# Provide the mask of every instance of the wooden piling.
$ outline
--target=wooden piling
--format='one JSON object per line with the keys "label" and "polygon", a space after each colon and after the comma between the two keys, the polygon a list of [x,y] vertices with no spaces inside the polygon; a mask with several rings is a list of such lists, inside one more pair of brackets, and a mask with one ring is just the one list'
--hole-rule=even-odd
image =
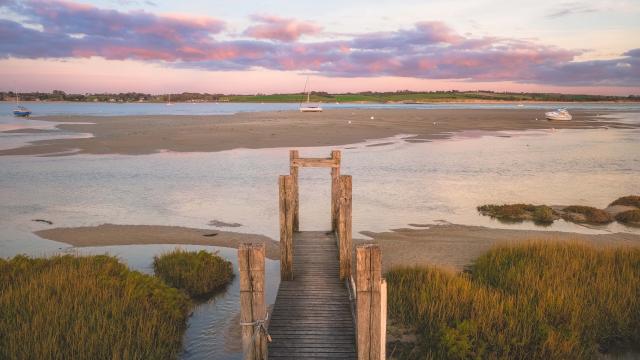
{"label": "wooden piling", "polygon": [[352,177],[349,175],[339,175],[339,190],[338,219],[338,227],[337,234],[339,251],[340,273],[340,279],[343,280],[347,279],[351,274],[352,239]]}
{"label": "wooden piling", "polygon": [[332,160],[336,166],[332,167],[331,170],[332,183],[331,190],[331,212],[332,230],[336,232],[337,226],[338,209],[339,193],[339,180],[340,172],[341,154],[340,150],[332,150],[331,155]]}
{"label": "wooden piling", "polygon": [[295,160],[299,158],[299,154],[298,150],[290,150],[290,175],[292,178],[293,209],[293,231],[299,231],[299,194],[298,175],[299,171],[298,166],[294,165]]}
{"label": "wooden piling", "polygon": [[259,331],[259,327],[255,326],[257,321],[262,321],[266,319],[266,306],[264,298],[265,268],[265,248],[264,244],[260,244],[242,243],[238,250],[238,260],[240,276],[240,317],[242,332],[242,339],[244,360],[263,360],[267,359],[267,340],[263,333]]}
{"label": "wooden piling", "polygon": [[282,281],[293,280],[293,232],[294,210],[293,180],[291,175],[281,175],[279,178],[279,197],[280,231],[280,269]]}
{"label": "wooden piling", "polygon": [[381,354],[382,346],[381,342],[382,338],[381,274],[381,252],[379,246],[369,244],[367,245],[357,245],[356,250],[356,314],[357,352],[358,360],[380,360],[383,355]]}

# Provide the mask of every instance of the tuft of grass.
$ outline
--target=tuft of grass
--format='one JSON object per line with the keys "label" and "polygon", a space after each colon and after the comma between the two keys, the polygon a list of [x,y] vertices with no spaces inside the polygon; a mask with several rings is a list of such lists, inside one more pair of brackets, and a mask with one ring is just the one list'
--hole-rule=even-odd
{"label": "tuft of grass", "polygon": [[580,223],[602,224],[606,224],[612,222],[613,218],[610,214],[603,210],[592,207],[586,206],[577,205],[574,205],[563,208],[563,217],[565,220]]}
{"label": "tuft of grass", "polygon": [[407,346],[400,345],[397,352],[405,359],[443,358],[454,359],[498,358],[505,359],[596,359],[600,353],[639,348],[640,342],[640,248],[610,248],[600,249],[577,243],[535,242],[523,245],[497,247],[477,259],[470,273],[455,273],[432,267],[409,267],[395,269],[386,274],[389,287],[389,313],[392,320],[416,331],[417,343]]}
{"label": "tuft of grass", "polygon": [[183,290],[193,298],[205,298],[231,281],[234,275],[232,264],[219,256],[203,250],[199,251],[188,251],[176,249],[168,253],[154,257],[154,261],[153,265],[156,274],[169,285]]}
{"label": "tuft of grass", "polygon": [[550,224],[554,221],[559,218],[551,208],[545,205],[519,204],[506,204],[500,205],[490,204],[477,207],[477,209],[481,214],[486,215],[504,222],[521,222],[525,220],[532,220],[536,223],[541,224]]}
{"label": "tuft of grass", "polygon": [[631,195],[627,196],[621,197],[612,202],[609,206],[619,205],[628,206],[633,206],[639,208],[640,208],[640,196],[636,195]]}
{"label": "tuft of grass", "polygon": [[189,298],[176,289],[170,288],[157,278],[132,271],[112,256],[95,256],[79,257],[67,255],[35,260],[24,256],[17,256],[10,260],[0,260],[0,359],[174,359],[179,355],[190,307]]}
{"label": "tuft of grass", "polygon": [[630,225],[635,225],[640,226],[640,209],[636,209],[634,210],[630,210],[619,213],[615,216],[615,219],[619,222]]}

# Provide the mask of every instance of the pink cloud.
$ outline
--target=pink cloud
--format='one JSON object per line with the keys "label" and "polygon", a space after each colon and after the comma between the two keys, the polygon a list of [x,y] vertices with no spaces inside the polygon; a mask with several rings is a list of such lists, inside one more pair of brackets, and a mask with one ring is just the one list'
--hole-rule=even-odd
{"label": "pink cloud", "polygon": [[219,40],[215,37],[225,30],[225,22],[214,18],[172,14],[159,15],[142,11],[123,12],[63,1],[28,0],[20,2],[6,0],[0,8],[6,7],[28,19],[30,25],[40,25],[42,32],[17,21],[0,18],[0,58],[84,58],[99,57],[115,60],[161,61],[172,67],[219,71],[244,70],[256,68],[292,71],[314,71],[326,77],[395,77],[473,81],[576,85],[636,86],[640,84],[640,50],[631,50],[612,60],[574,61],[581,52],[526,40],[498,37],[473,37],[459,34],[443,22],[419,22],[410,27],[393,31],[363,33],[344,40],[305,42],[298,41],[302,35],[319,33],[321,28],[313,23],[270,16],[253,16],[258,23],[248,28],[244,34],[255,38],[251,40]]}
{"label": "pink cloud", "polygon": [[251,18],[261,24],[251,26],[245,30],[244,35],[258,39],[265,39],[282,41],[287,42],[291,42],[297,40],[303,35],[307,35],[318,34],[323,28],[311,22],[282,18],[274,16],[262,15],[256,15]]}

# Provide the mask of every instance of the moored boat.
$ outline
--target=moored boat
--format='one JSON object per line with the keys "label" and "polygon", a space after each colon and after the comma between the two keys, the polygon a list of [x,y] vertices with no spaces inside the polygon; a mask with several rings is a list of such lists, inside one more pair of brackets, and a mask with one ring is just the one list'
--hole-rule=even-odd
{"label": "moored boat", "polygon": [[555,111],[547,112],[545,114],[546,119],[551,120],[561,120],[565,121],[568,120],[572,120],[572,117],[570,113],[565,109],[562,109],[562,108]]}
{"label": "moored boat", "polygon": [[299,111],[302,112],[321,112],[323,111],[319,103],[311,103],[310,100],[310,86],[308,90],[307,87],[309,81],[309,79],[307,76],[307,79],[305,83],[305,87],[304,91],[307,92],[307,100],[305,104],[301,103],[299,107]]}
{"label": "moored boat", "polygon": [[14,116],[21,117],[27,117],[31,115],[31,111],[24,107],[20,106],[13,110],[13,112]]}
{"label": "moored boat", "polygon": [[19,117],[26,117],[30,116],[32,112],[29,109],[25,108],[27,107],[19,106],[19,96],[16,92],[16,107],[13,111],[14,116]]}

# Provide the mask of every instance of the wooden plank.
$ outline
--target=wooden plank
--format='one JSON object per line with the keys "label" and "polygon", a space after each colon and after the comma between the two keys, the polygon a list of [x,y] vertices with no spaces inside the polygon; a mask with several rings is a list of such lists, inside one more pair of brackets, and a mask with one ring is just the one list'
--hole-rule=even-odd
{"label": "wooden plank", "polygon": [[242,341],[245,360],[261,360],[267,358],[267,342],[261,332],[255,336],[256,327],[252,324],[256,321],[266,319],[266,305],[264,299],[265,248],[264,244],[255,244],[245,243],[240,245],[238,252],[238,259],[240,278],[240,320],[242,324]]}
{"label": "wooden plank", "polygon": [[323,358],[356,359],[355,329],[350,308],[349,296],[346,288],[339,278],[339,255],[334,233],[318,232],[297,232],[293,234],[295,275],[293,280],[281,282],[269,327],[273,342],[269,344],[269,356],[275,359],[304,359]]}
{"label": "wooden plank", "polygon": [[338,161],[332,158],[298,158],[291,160],[291,165],[298,167],[323,167],[336,168],[340,166]]}

